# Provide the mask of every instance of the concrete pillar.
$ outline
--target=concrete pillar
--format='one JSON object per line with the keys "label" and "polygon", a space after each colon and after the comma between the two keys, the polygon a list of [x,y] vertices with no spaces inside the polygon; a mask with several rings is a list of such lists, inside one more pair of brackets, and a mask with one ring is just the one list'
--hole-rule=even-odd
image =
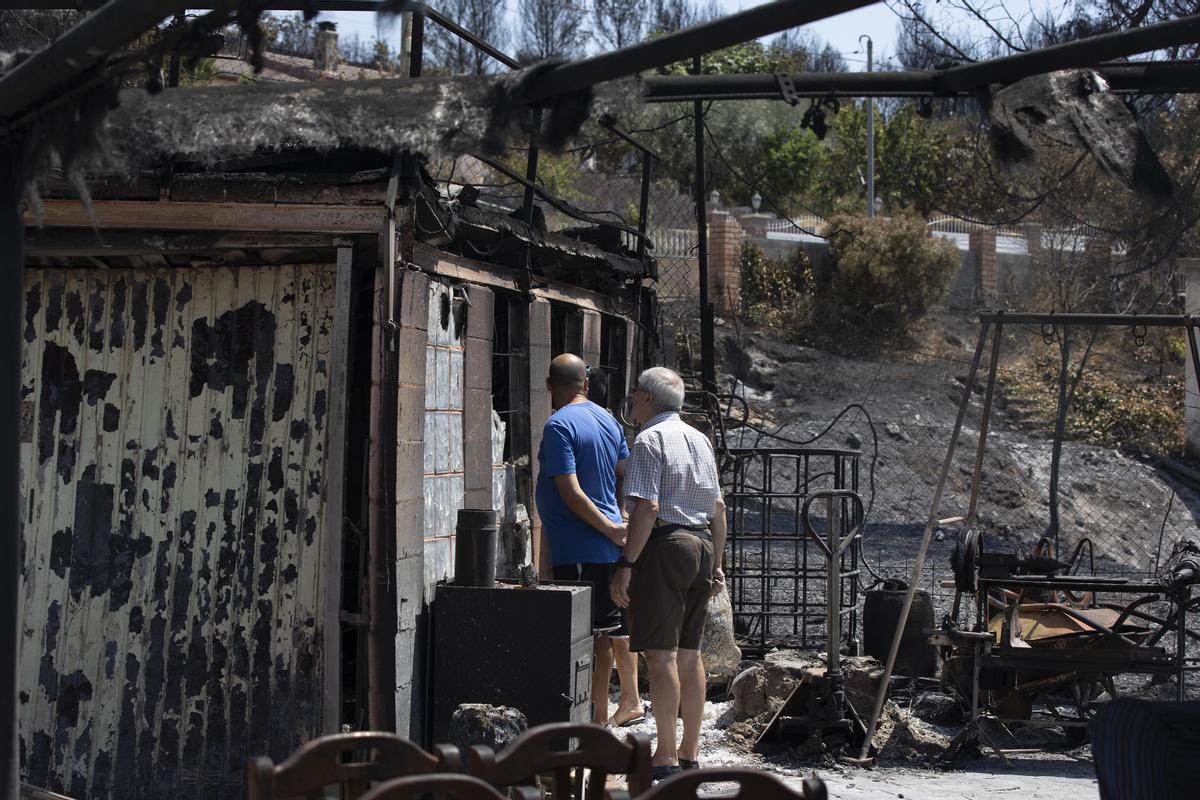
{"label": "concrete pillar", "polygon": [[974,280],[977,296],[984,305],[992,304],[997,298],[997,258],[996,233],[992,230],[976,230],[969,233],[969,247],[974,265]]}
{"label": "concrete pillar", "polygon": [[477,509],[491,508],[493,503],[492,490],[492,364],[494,297],[492,290],[472,284],[469,289],[470,304],[467,311],[467,329],[465,343],[464,389],[464,469],[465,507]]}
{"label": "concrete pillar", "polygon": [[740,249],[746,234],[735,217],[724,211],[717,210],[709,212],[709,282],[710,294],[718,315],[733,316],[737,313],[740,291]]}
{"label": "concrete pillar", "polygon": [[427,277],[419,273],[409,273],[405,278],[399,302],[398,365],[395,488],[396,583],[397,629],[395,642],[396,684],[396,730],[413,736],[420,731],[421,692],[417,691],[423,655],[418,627],[427,599],[424,595],[424,435],[427,331],[429,282]]}
{"label": "concrete pillar", "polygon": [[[1186,369],[1186,380],[1184,389],[1185,409],[1185,427],[1186,449],[1189,455],[1200,456],[1200,398],[1195,367],[1189,350],[1185,357]],[[1185,276],[1186,286],[1185,310],[1187,314],[1200,315],[1200,258],[1182,258],[1177,261],[1177,271]]]}
{"label": "concrete pillar", "polygon": [[[531,486],[536,486],[539,452],[544,424],[552,412],[550,397],[545,385],[551,358],[551,310],[549,301],[542,299],[534,299],[529,306],[529,354],[530,462]],[[541,534],[541,525],[535,502],[531,502],[530,512],[531,524],[531,540],[535,565],[546,575],[549,571],[548,549]]]}

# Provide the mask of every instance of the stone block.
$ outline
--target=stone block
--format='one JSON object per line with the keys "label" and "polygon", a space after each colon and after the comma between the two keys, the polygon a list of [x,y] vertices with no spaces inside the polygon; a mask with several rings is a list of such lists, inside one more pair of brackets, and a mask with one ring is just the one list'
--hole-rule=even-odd
{"label": "stone block", "polygon": [[402,326],[426,330],[428,321],[428,310],[429,278],[423,274],[416,272],[404,272],[402,276],[398,313],[399,321]]}
{"label": "stone block", "polygon": [[470,285],[468,291],[469,305],[467,315],[467,329],[466,334],[468,338],[484,339],[490,344],[493,338],[494,316],[494,293],[491,289],[477,285]]}
{"label": "stone block", "polygon": [[426,351],[428,336],[425,330],[404,325],[398,332],[399,383],[424,384],[425,380]]}
{"label": "stone block", "polygon": [[399,557],[419,556],[423,553],[425,511],[424,506],[424,498],[419,495],[415,497],[400,498],[396,503],[396,520],[397,552]]}
{"label": "stone block", "polygon": [[398,423],[397,440],[403,442],[422,441],[424,437],[424,423],[426,408],[424,386],[402,383],[398,390]]}
{"label": "stone block", "polygon": [[486,390],[490,393],[492,382],[492,355],[491,340],[470,338],[466,340],[464,362],[464,384],[467,390],[476,389]]}
{"label": "stone block", "polygon": [[405,441],[397,444],[396,478],[395,495],[398,499],[419,498],[423,496],[424,469],[424,444],[420,442]]}

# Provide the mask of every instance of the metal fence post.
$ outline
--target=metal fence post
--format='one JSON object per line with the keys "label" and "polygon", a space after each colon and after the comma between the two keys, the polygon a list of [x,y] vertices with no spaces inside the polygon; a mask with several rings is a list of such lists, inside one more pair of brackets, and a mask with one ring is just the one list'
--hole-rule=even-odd
{"label": "metal fence post", "polygon": [[[700,318],[701,330],[701,375],[703,387],[708,392],[716,392],[715,357],[713,311],[709,294],[709,257],[707,237],[707,216],[705,188],[704,111],[702,101],[694,101],[695,141],[695,185],[694,189],[697,220]],[[697,54],[693,59],[693,71],[697,76],[702,72],[701,57]]]}

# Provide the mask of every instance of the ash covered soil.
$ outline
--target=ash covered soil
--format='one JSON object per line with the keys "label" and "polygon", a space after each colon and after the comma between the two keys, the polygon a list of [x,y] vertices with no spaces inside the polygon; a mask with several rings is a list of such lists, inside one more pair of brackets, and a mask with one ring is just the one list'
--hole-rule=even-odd
{"label": "ash covered soil", "polygon": [[[905,798],[924,800],[964,800],[993,795],[1034,800],[1060,799],[1089,800],[1100,797],[1088,747],[1011,756],[1011,769],[995,756],[962,756],[949,768],[939,768],[932,763],[958,729],[930,725],[892,706],[875,740],[884,750],[878,765],[870,769],[839,764],[831,758],[787,753],[765,757],[751,751],[761,723],[736,722],[732,701],[707,702],[701,736],[700,759],[703,767],[749,767],[768,771],[799,788],[802,779],[815,774],[826,782],[830,796],[842,800],[877,800]],[[655,722],[650,718],[624,730],[656,736]],[[717,796],[734,787],[716,783],[702,787],[701,796]]]}

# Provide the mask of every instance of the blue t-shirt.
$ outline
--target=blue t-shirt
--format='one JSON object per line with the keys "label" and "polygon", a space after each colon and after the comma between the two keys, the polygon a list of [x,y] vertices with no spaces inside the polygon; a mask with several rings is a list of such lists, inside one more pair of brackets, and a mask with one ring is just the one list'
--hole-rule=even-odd
{"label": "blue t-shirt", "polygon": [[612,563],[618,559],[622,549],[607,537],[578,518],[564,502],[553,479],[555,475],[575,474],[582,490],[603,514],[616,523],[622,519],[616,494],[616,463],[630,455],[621,426],[607,410],[589,401],[565,406],[554,413],[545,424],[539,452],[539,470],[536,492],[536,501],[544,532],[548,539],[553,564],[596,563]]}

